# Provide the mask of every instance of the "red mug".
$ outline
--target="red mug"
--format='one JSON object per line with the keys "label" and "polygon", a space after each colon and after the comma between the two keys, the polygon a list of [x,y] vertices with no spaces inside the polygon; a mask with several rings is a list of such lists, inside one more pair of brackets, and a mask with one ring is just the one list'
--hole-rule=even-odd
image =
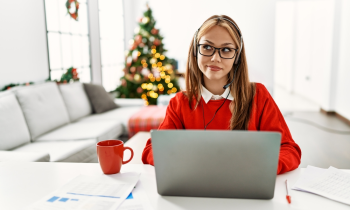
{"label": "red mug", "polygon": [[[104,174],[112,174],[119,173],[121,168],[122,164],[126,164],[132,160],[134,154],[132,149],[129,147],[124,147],[124,145],[123,141],[119,140],[104,140],[106,141],[101,141],[96,144],[97,148],[97,154],[100,165],[102,170]],[[124,151],[128,148],[131,152],[131,157],[128,161],[123,161],[123,157]]]}

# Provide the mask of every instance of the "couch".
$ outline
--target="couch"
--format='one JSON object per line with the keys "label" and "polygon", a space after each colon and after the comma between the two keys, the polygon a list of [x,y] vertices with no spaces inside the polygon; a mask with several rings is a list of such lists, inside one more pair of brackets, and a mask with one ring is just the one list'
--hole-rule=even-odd
{"label": "couch", "polygon": [[58,85],[54,82],[48,82],[40,84],[13,88],[0,93],[0,161],[40,161],[63,162],[97,162],[96,151],[96,142],[107,139],[115,139],[121,136],[127,136],[127,124],[130,116],[140,110],[144,103],[142,99],[116,99],[117,108],[99,114],[93,113],[93,107],[82,83],[77,82],[75,83]]}

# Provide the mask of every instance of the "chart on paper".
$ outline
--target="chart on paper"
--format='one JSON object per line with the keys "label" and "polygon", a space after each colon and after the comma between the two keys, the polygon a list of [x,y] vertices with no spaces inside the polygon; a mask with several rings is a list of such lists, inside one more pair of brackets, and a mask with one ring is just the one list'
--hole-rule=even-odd
{"label": "chart on paper", "polygon": [[117,209],[120,205],[130,194],[137,182],[140,174],[119,174],[117,175],[107,176],[103,175],[91,177],[81,175],[70,181],[66,185],[45,197],[28,208],[32,210],[69,210],[73,209],[86,210],[100,210]]}

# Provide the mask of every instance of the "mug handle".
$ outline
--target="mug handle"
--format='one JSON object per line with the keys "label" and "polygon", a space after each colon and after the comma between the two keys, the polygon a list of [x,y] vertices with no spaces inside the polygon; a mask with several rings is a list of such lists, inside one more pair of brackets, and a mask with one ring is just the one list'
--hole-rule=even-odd
{"label": "mug handle", "polygon": [[123,152],[127,149],[129,149],[131,152],[131,156],[129,160],[125,161],[123,159],[122,164],[126,164],[131,161],[134,155],[134,154],[133,150],[129,147],[124,147]]}

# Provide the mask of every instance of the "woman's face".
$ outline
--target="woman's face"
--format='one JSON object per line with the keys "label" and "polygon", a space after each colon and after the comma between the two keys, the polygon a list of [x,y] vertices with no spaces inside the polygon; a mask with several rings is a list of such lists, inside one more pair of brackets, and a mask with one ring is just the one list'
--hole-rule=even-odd
{"label": "woman's face", "polygon": [[234,42],[232,38],[226,29],[220,26],[214,26],[205,34],[199,39],[199,44],[206,44],[200,46],[201,54],[197,50],[198,58],[198,64],[200,69],[205,76],[204,79],[205,82],[212,81],[217,81],[221,84],[225,83],[226,85],[227,79],[227,75],[232,68],[234,62],[234,58],[230,59],[224,59],[220,57],[218,50],[211,56],[204,56],[202,51],[206,49],[211,49],[210,46],[218,48],[222,48],[222,56],[224,56],[224,52],[228,51],[232,48],[238,49]]}

